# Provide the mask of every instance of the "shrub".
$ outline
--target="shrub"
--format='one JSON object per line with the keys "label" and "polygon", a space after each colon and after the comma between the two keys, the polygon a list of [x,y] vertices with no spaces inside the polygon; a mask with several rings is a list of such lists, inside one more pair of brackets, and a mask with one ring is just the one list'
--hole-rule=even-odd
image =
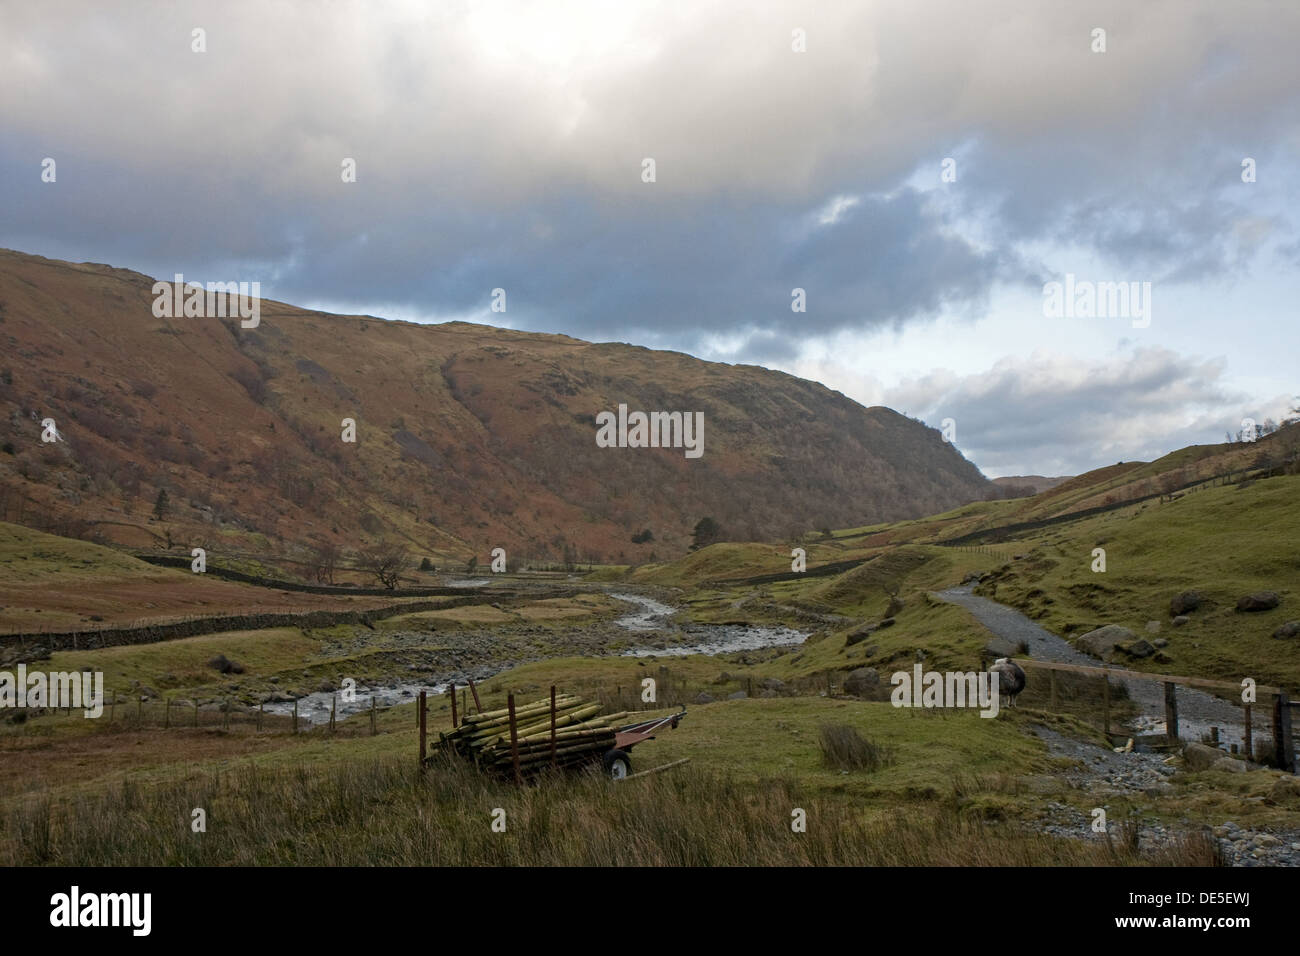
{"label": "shrub", "polygon": [[874,771],[893,763],[894,755],[890,748],[875,743],[861,736],[853,727],[846,725],[823,724],[820,729],[820,744],[824,765],[835,769]]}

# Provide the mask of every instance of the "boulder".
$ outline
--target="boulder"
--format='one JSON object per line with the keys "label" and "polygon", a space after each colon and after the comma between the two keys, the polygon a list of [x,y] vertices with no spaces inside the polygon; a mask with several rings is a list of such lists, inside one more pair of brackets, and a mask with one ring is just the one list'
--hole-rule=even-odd
{"label": "boulder", "polygon": [[1156,638],[1152,643],[1155,648],[1163,648],[1168,646],[1168,640],[1163,638]]}
{"label": "boulder", "polygon": [[1151,643],[1144,639],[1140,639],[1124,648],[1125,652],[1132,657],[1141,658],[1149,657],[1155,653],[1156,649]]}
{"label": "boulder", "polygon": [[1170,600],[1170,616],[1179,616],[1198,609],[1204,597],[1198,590],[1187,590]]}
{"label": "boulder", "polygon": [[1241,597],[1238,601],[1236,607],[1236,611],[1251,612],[1265,611],[1276,608],[1280,602],[1280,598],[1275,592],[1267,591],[1262,591]]}
{"label": "boulder", "polygon": [[846,636],[845,643],[845,647],[853,646],[864,640],[871,634],[877,630],[877,626],[873,624],[857,628]]}
{"label": "boulder", "polygon": [[1224,752],[1216,748],[1196,742],[1190,742],[1185,745],[1182,755],[1188,769],[1196,771],[1210,769],[1214,764],[1225,756]]}
{"label": "boulder", "polygon": [[743,690],[738,690],[728,695],[727,700],[737,700],[746,699],[748,696],[747,692]]}
{"label": "boulder", "polygon": [[1171,622],[1172,626],[1177,627],[1181,627],[1189,623],[1190,619],[1187,615],[1178,615],[1173,618]]}
{"label": "boulder", "polygon": [[1293,620],[1285,623],[1280,626],[1272,633],[1272,637],[1278,639],[1287,639],[1292,638],[1300,634],[1300,620]]}
{"label": "boulder", "polygon": [[762,680],[761,683],[762,688],[779,692],[785,688],[785,682],[778,679],[769,677]]}
{"label": "boulder", "polygon": [[715,698],[705,692],[701,692],[694,700],[694,703],[699,704],[706,704],[714,702]]}
{"label": "boulder", "polygon": [[995,636],[986,643],[984,650],[987,655],[995,659],[1007,657],[1015,657],[1020,651],[1019,646],[1004,638]]}
{"label": "boulder", "polygon": [[1232,773],[1245,773],[1248,769],[1244,761],[1228,756],[1223,756],[1216,760],[1210,767],[1210,769],[1224,771]]}
{"label": "boulder", "polygon": [[850,672],[843,685],[845,692],[857,697],[867,697],[873,694],[880,684],[880,678],[878,672],[871,668],[859,668]]}
{"label": "boulder", "polygon": [[1109,661],[1118,645],[1128,645],[1136,640],[1136,635],[1130,630],[1118,625],[1106,625],[1083,634],[1074,641],[1078,648],[1094,656]]}
{"label": "boulder", "polygon": [[882,629],[890,627],[895,624],[895,619],[892,617],[886,617],[879,622],[876,629]]}
{"label": "boulder", "polygon": [[1161,625],[1159,621],[1148,621],[1146,625],[1146,630],[1150,633],[1158,633]]}

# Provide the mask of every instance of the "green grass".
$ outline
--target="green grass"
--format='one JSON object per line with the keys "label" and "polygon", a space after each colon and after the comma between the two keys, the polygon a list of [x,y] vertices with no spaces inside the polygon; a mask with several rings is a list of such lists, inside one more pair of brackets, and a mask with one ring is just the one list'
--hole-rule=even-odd
{"label": "green grass", "polygon": [[[1209,488],[1181,498],[1120,513],[1097,516],[1039,532],[1014,545],[1028,554],[1025,560],[1008,564],[980,592],[1015,606],[1058,634],[1074,636],[1106,623],[1122,624],[1144,637],[1168,639],[1162,659],[1125,661],[1134,668],[1235,680],[1248,675],[1263,683],[1300,687],[1300,645],[1271,638],[1271,633],[1284,621],[1300,618],[1300,510],[1295,505],[1300,476],[1271,477],[1244,488],[1230,486]],[[1181,591],[1199,589],[1209,600],[1183,628],[1170,626],[1169,600]],[[1262,590],[1276,591],[1283,599],[1279,608],[1268,612],[1238,613],[1234,609],[1239,596]],[[1096,573],[1091,570],[1095,546],[1106,551],[1106,572]],[[1148,634],[1146,624],[1158,621],[1159,631]]]}
{"label": "green grass", "polygon": [[23,585],[62,586],[94,579],[117,579],[129,577],[158,579],[179,576],[178,572],[158,568],[118,551],[84,541],[47,534],[0,521],[0,585]]}

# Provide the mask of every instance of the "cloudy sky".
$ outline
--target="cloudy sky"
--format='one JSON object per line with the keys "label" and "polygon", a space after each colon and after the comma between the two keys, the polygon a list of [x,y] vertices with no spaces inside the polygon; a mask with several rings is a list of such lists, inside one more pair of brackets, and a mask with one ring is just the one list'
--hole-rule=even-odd
{"label": "cloudy sky", "polygon": [[[866,404],[885,404],[936,425],[953,418],[958,447],[988,474],[1066,474],[1221,439],[1245,418],[1280,418],[1299,389],[1300,326],[1300,86],[1295,65],[1300,4],[1260,0],[817,2],[442,2],[0,3],[0,247],[202,281],[261,280],[264,295],[312,307],[431,322],[459,319],[686,351],[708,359],[766,365],[823,382]],[[1150,282],[1149,317],[1046,314],[1044,283]],[[489,312],[494,287],[506,289],[507,312]],[[805,289],[806,312],[792,312],[792,289]],[[42,182],[43,159],[56,160],[56,181]],[[355,160],[356,182],[343,182],[343,160]]]}

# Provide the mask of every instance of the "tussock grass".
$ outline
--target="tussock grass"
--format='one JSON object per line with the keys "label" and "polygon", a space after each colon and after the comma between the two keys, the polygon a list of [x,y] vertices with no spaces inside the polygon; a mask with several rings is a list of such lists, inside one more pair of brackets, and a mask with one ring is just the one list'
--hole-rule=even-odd
{"label": "tussock grass", "polygon": [[864,738],[853,726],[838,724],[823,724],[820,728],[820,745],[824,765],[836,769],[873,771],[895,762],[893,749]]}
{"label": "tussock grass", "polygon": [[[523,789],[491,780],[456,762],[438,763],[422,774],[408,761],[385,757],[328,768],[307,763],[271,770],[251,764],[146,787],[127,779],[100,792],[53,801],[47,796],[11,806],[0,820],[0,863],[15,865],[572,865],[713,866],[762,865],[933,865],[982,866],[1130,864],[1144,862],[1123,845],[1054,839],[1017,828],[962,817],[944,803],[915,809],[904,815],[866,816],[848,802],[814,797],[787,776],[764,779],[759,786],[692,765],[668,774],[615,784],[594,774],[548,778]],[[1169,849],[1165,862],[1186,865],[1209,862],[1198,843]],[[207,833],[191,832],[191,811],[198,806],[207,811]],[[791,832],[794,809],[806,811],[807,832]],[[506,832],[493,832],[490,821],[496,808],[505,810]]]}

